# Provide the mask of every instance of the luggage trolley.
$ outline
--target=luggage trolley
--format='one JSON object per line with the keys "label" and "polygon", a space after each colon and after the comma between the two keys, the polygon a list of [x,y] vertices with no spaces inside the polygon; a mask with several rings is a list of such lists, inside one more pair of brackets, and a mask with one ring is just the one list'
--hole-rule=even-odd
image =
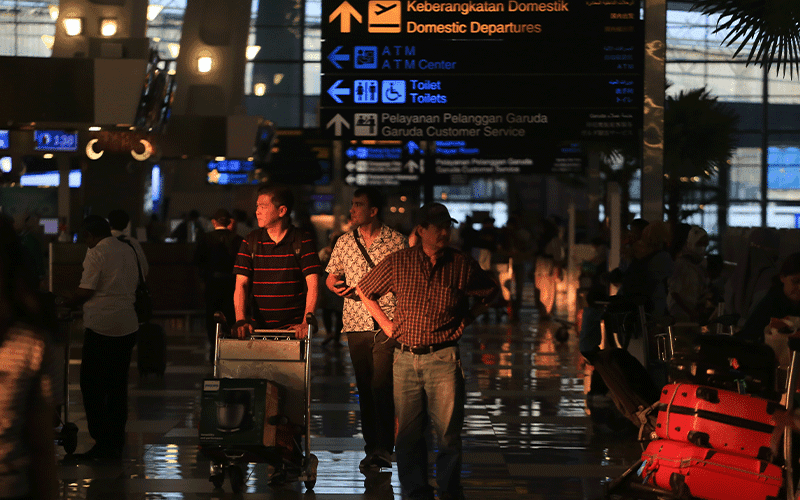
{"label": "luggage trolley", "polygon": [[[318,327],[316,317],[310,313],[305,318],[309,326],[307,339],[294,339],[294,330],[255,330],[251,338],[243,340],[222,337],[222,327],[226,318],[220,313],[216,313],[217,331],[214,362],[214,378],[205,380],[201,400],[200,451],[211,460],[209,481],[217,488],[221,488],[227,475],[234,493],[241,493],[246,482],[244,467],[249,463],[266,463],[275,469],[269,481],[271,486],[280,486],[288,482],[302,481],[307,489],[312,490],[316,482],[318,458],[310,452],[310,378],[311,340]],[[304,447],[300,443],[300,436],[304,437]]]}

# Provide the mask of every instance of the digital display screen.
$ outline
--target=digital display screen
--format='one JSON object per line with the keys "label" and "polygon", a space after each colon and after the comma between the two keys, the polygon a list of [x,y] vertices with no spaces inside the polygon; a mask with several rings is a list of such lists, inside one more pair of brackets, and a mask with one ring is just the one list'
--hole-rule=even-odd
{"label": "digital display screen", "polygon": [[9,148],[10,147],[9,140],[9,130],[0,130],[0,150],[4,150]]}
{"label": "digital display screen", "polygon": [[61,130],[44,130],[42,131],[34,131],[35,150],[40,151],[60,151],[73,152],[78,150],[78,132],[69,132]]}
{"label": "digital display screen", "polygon": [[[52,187],[56,187],[60,185],[60,173],[57,171],[52,171],[48,172],[45,172],[26,174],[20,176],[19,186]],[[82,178],[82,174],[81,170],[71,170],[68,176],[68,183],[70,188],[77,188],[81,186]]]}
{"label": "digital display screen", "polygon": [[208,182],[213,184],[226,185],[232,185],[255,184],[257,181],[253,177],[254,165],[252,161],[232,160],[221,160],[219,161],[212,161],[208,163]]}

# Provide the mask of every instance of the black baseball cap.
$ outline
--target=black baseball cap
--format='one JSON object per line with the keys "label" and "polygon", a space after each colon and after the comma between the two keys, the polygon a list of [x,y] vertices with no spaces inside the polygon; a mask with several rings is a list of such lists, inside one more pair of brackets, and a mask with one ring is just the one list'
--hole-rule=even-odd
{"label": "black baseball cap", "polygon": [[424,226],[431,225],[431,224],[441,228],[447,228],[452,226],[452,224],[458,222],[451,217],[446,206],[437,202],[431,202],[422,206],[419,212],[418,219],[418,224]]}

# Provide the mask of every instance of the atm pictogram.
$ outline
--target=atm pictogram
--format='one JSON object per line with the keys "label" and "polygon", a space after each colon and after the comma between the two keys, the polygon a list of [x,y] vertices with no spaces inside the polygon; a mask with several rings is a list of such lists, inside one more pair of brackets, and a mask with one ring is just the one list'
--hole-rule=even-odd
{"label": "atm pictogram", "polygon": [[378,46],[354,46],[354,69],[377,69],[378,65]]}
{"label": "atm pictogram", "polygon": [[402,9],[400,0],[370,0],[368,8],[368,31],[371,33],[401,33],[401,13]]}

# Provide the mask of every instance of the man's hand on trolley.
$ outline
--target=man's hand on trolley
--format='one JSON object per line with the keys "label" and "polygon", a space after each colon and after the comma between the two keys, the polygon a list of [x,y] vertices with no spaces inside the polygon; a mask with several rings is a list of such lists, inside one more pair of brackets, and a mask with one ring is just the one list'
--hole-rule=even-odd
{"label": "man's hand on trolley", "polygon": [[303,339],[307,338],[308,330],[309,326],[307,322],[304,320],[302,324],[296,325],[292,325],[290,328],[294,329],[295,333],[295,339]]}
{"label": "man's hand on trolley", "polygon": [[233,326],[232,331],[232,336],[241,340],[249,338],[253,333],[254,329],[252,323],[246,320],[241,320],[236,322]]}

